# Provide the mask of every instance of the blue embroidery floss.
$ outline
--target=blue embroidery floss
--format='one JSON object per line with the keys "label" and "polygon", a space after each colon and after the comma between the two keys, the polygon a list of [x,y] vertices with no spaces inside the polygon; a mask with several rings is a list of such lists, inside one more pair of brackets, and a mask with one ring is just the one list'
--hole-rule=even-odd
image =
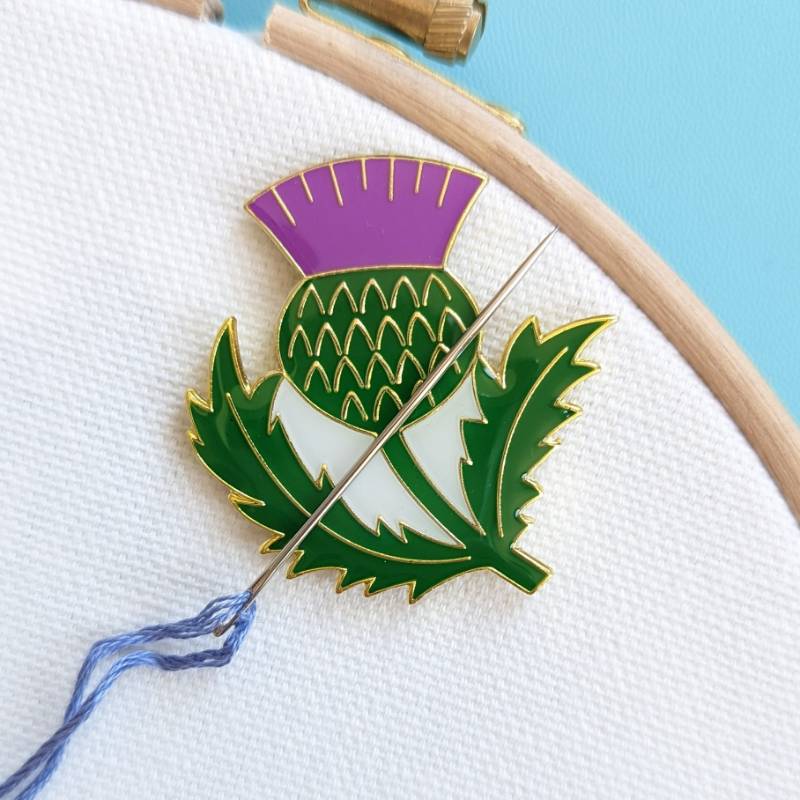
{"label": "blue embroidery floss", "polygon": [[[328,494],[283,545],[282,549],[246,591],[237,595],[221,597],[211,602],[195,617],[168,624],[152,626],[99,641],[91,649],[79,673],[62,725],[21,768],[0,785],[0,799],[20,788],[15,800],[28,800],[35,797],[57,768],[70,737],[89,717],[105,694],[124,672],[138,666],[153,666],[169,671],[206,667],[219,667],[228,664],[239,648],[253,621],[256,596],[329,511],[342,497],[349,486],[390,439],[397,434],[441,378],[445,375],[556,235],[558,229],[554,227],[524,259],[486,305],[439,360],[415,386],[408,400],[400,404],[396,414],[376,436],[360,457],[330,490]],[[167,654],[145,649],[135,649],[138,645],[169,639],[190,639],[211,633],[221,636],[229,634],[221,647],[183,655]],[[101,660],[119,654],[120,658],[112,664],[90,692],[88,687],[94,669]],[[193,422],[214,412],[214,405],[192,394]],[[221,371],[227,375],[235,374],[239,392],[251,399],[249,391],[244,391],[239,370],[233,365]],[[447,171],[441,197],[447,188],[451,172]],[[335,172],[330,164],[330,174],[337,187]],[[195,446],[203,440],[195,430]],[[231,404],[232,395],[227,390],[223,394]],[[259,466],[264,467],[263,456],[259,454]]]}
{"label": "blue embroidery floss", "polygon": [[[229,663],[241,645],[252,623],[255,613],[250,592],[246,591],[237,595],[225,596],[213,600],[196,616],[170,623],[145,627],[137,631],[121,634],[98,641],[91,648],[81,668],[61,727],[15,772],[0,785],[0,798],[8,797],[13,790],[24,786],[14,800],[30,800],[38,794],[57,768],[70,737],[91,715],[105,694],[122,674],[137,666],[151,666],[168,671],[173,671],[205,667],[222,667]],[[113,663],[87,695],[87,689],[94,670],[98,663],[127,649],[158,641],[190,639],[210,634],[232,614],[236,616],[236,621],[221,647],[182,655],[169,654],[146,649],[133,649]]]}

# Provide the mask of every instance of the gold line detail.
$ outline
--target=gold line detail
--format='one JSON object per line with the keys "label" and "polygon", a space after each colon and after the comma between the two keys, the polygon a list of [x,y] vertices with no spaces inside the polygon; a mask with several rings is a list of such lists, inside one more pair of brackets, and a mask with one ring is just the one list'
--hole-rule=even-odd
{"label": "gold line detail", "polygon": [[442,207],[445,197],[450,180],[453,171],[453,167],[448,167],[444,180],[437,203],[437,207]]}
{"label": "gold line detail", "polygon": [[307,197],[309,203],[313,203],[314,199],[306,180],[305,174],[301,172],[299,176],[304,190]]}
{"label": "gold line detail", "polygon": [[367,190],[368,185],[367,181],[366,162],[366,158],[361,158],[361,171],[362,189]]}
{"label": "gold line detail", "polygon": [[439,277],[434,274],[431,274],[426,281],[423,288],[422,301],[422,306],[427,306],[431,288],[434,284],[439,286],[447,301],[451,300],[452,296],[449,290]]}
{"label": "gold line detail", "polygon": [[314,351],[316,356],[320,356],[326,335],[333,343],[337,355],[342,355],[342,349],[338,338],[333,328],[329,322],[325,322],[319,330],[315,343]]}
{"label": "gold line detail", "polygon": [[350,289],[345,281],[341,281],[332,294],[329,302],[327,312],[329,316],[333,314],[336,304],[340,295],[344,294],[348,301],[353,312],[357,312],[357,305]]}
{"label": "gold line detail", "polygon": [[350,404],[355,405],[359,413],[364,421],[368,421],[369,417],[361,401],[355,391],[352,390],[348,391],[343,400],[341,415],[343,419],[346,419]]}
{"label": "gold line detail", "polygon": [[296,226],[296,221],[281,197],[278,192],[276,187],[271,188],[271,192],[288,220],[292,226]]}
{"label": "gold line detail", "polygon": [[391,327],[395,332],[398,341],[401,346],[405,346],[406,342],[404,335],[397,322],[390,316],[386,314],[379,325],[375,341],[375,349],[380,351],[384,333],[387,327]]}
{"label": "gold line detail", "polygon": [[342,196],[338,182],[335,172],[333,164],[329,163],[328,165],[337,200],[338,205],[341,207],[344,205]]}
{"label": "gold line detail", "polygon": [[362,314],[366,313],[366,304],[369,297],[369,292],[371,288],[376,294],[384,311],[388,310],[389,306],[383,291],[380,286],[374,278],[370,278],[363,288],[361,293],[359,307]]}
{"label": "gold line detail", "polygon": [[388,197],[389,201],[393,201],[394,197],[394,180],[395,160],[392,156],[389,159],[389,180]]}
{"label": "gold line detail", "polygon": [[383,398],[387,396],[391,398],[399,410],[403,405],[402,400],[396,391],[387,386],[383,386],[378,393],[373,408],[373,413],[372,415],[373,421],[378,421],[380,417],[380,411]]}
{"label": "gold line detail", "polygon": [[422,173],[424,162],[420,159],[418,166],[415,183],[414,191],[415,195],[419,193]]}
{"label": "gold line detail", "polygon": [[[496,498],[497,506],[496,513],[497,531],[501,539],[505,537],[502,521],[503,506],[500,498],[508,455],[508,451],[511,435],[519,424],[519,420],[523,411],[549,373],[565,354],[569,353],[569,347],[565,346],[544,368],[526,394],[522,404],[518,408],[513,420],[510,432],[504,445],[500,467],[498,474]],[[536,343],[541,343],[540,337],[535,334]],[[581,347],[572,357],[573,361],[580,352]],[[556,402],[558,403],[562,400],[560,395]],[[505,383],[505,370],[502,377]],[[531,473],[532,467],[525,474]],[[555,332],[551,332],[548,336],[552,336]],[[510,345],[516,338],[512,338]],[[540,460],[536,466],[542,464]],[[555,430],[549,434],[554,434]]]}
{"label": "gold line detail", "polygon": [[350,324],[346,333],[344,343],[344,353],[348,354],[351,347],[353,337],[356,329],[360,329],[367,345],[372,350],[376,350],[376,345],[368,330],[360,319],[354,318]]}
{"label": "gold line detail", "polygon": [[305,346],[308,357],[311,356],[313,352],[310,342],[302,324],[299,324],[295,329],[290,339],[287,352],[290,359],[293,355],[295,345],[298,338],[301,338]]}
{"label": "gold line detail", "polygon": [[313,297],[317,305],[320,314],[324,314],[325,310],[324,305],[315,286],[311,282],[301,298],[298,310],[298,318],[302,318],[307,302],[310,297]]}
{"label": "gold line detail", "polygon": [[306,376],[304,383],[304,391],[308,391],[312,378],[315,373],[320,375],[324,386],[327,391],[331,392],[332,388],[328,377],[323,367],[319,361],[315,360],[312,364]]}
{"label": "gold line detail", "polygon": [[333,388],[334,392],[338,392],[340,388],[342,376],[345,366],[349,369],[351,374],[359,387],[364,388],[364,382],[353,363],[348,356],[344,356],[340,360],[334,373],[334,377]]}

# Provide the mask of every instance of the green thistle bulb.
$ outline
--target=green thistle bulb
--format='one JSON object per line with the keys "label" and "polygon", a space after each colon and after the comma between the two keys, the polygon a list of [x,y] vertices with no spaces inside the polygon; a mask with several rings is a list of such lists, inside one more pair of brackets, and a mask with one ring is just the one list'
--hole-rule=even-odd
{"label": "green thistle bulb", "polygon": [[[383,429],[426,376],[474,320],[477,312],[474,301],[458,281],[442,269],[422,267],[353,269],[307,278],[295,290],[282,317],[279,333],[279,354],[285,373],[300,392],[318,408],[333,417],[359,429],[375,433]],[[457,388],[476,355],[478,342],[473,341],[412,415],[412,422],[443,401]]]}

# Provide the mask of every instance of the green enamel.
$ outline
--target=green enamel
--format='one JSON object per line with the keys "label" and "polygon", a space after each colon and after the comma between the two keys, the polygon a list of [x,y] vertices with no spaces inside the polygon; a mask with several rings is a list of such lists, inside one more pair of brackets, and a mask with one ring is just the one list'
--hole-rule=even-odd
{"label": "green enamel", "polygon": [[540,490],[530,481],[530,472],[556,446],[547,438],[578,413],[578,409],[560,401],[570,388],[596,370],[596,366],[577,360],[584,345],[612,321],[604,317],[574,323],[543,339],[538,336],[534,322],[530,321],[518,329],[507,348],[497,377],[482,362],[475,371],[476,391],[486,423],[466,421],[463,426],[464,439],[473,463],[462,465],[462,478],[470,507],[481,525],[503,539],[516,539],[525,527],[519,511],[538,496]]}
{"label": "green enamel", "polygon": [[[548,575],[547,568],[515,549],[515,541],[525,526],[517,512],[538,493],[524,477],[553,448],[546,438],[577,412],[560,400],[571,387],[595,369],[577,359],[583,346],[611,321],[606,317],[573,324],[545,338],[538,337],[533,320],[518,330],[509,345],[497,377],[475,358],[477,344],[463,362],[462,370],[474,370],[477,396],[486,422],[465,421],[462,428],[470,462],[461,466],[465,495],[478,523],[464,517],[444,499],[412,457],[400,433],[387,443],[383,454],[423,508],[460,541],[461,548],[436,542],[404,527],[405,543],[381,526],[375,532],[363,524],[339,501],[303,544],[292,571],[297,575],[320,569],[338,569],[341,574],[339,589],[365,583],[369,593],[408,584],[411,601],[450,578],[475,569],[491,569],[528,593],[534,591]],[[231,489],[230,499],[245,516],[271,532],[269,548],[278,551],[333,488],[326,475],[311,477],[297,458],[278,419],[270,426],[272,400],[283,376],[273,372],[252,389],[243,378],[234,325],[230,321],[220,332],[212,358],[209,398],[190,395],[194,448],[209,470]],[[311,362],[289,351],[289,342],[301,321],[315,332],[311,348],[327,322],[338,337],[357,316],[371,336],[388,314],[369,279],[374,278],[388,301],[391,317],[408,325],[415,310],[439,321],[445,308],[454,308],[466,325],[474,316],[474,305],[464,289],[442,270],[388,269],[349,272],[347,285],[359,305],[356,313],[341,289],[342,275],[332,275],[303,282],[288,305],[280,333],[280,348],[284,367],[293,365],[292,382],[302,389],[304,368],[311,369]],[[305,396],[335,417],[336,392],[318,389],[311,382]],[[327,333],[316,359],[334,375],[343,354],[326,348]],[[464,375],[451,370],[433,400],[439,404],[459,385]],[[359,370],[375,353],[364,335],[363,346],[353,344],[349,352]],[[399,359],[409,344],[384,338],[380,352]],[[425,284],[433,271],[441,281],[428,290],[428,303],[422,303]],[[321,303],[308,296],[301,314],[304,294],[312,284]],[[380,389],[360,387],[366,401]],[[381,417],[358,426],[381,428]],[[423,350],[415,338],[409,347],[415,355]],[[445,340],[454,334],[442,324]],[[365,289],[363,313],[359,301]]]}
{"label": "green enamel", "polygon": [[[322,275],[301,281],[283,313],[279,331],[279,353],[283,370],[288,378],[315,406],[331,416],[361,430],[377,433],[384,428],[411,395],[417,385],[476,317],[474,301],[458,281],[440,268],[369,268]],[[473,342],[448,371],[410,420],[417,419],[447,398],[456,389],[475,358],[478,342]]]}

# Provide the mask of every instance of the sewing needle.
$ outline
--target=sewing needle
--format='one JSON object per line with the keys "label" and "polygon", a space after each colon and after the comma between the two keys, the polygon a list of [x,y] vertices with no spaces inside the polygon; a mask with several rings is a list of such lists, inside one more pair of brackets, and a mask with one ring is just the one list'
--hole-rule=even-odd
{"label": "sewing needle", "polygon": [[274,559],[249,587],[249,597],[242,607],[227,620],[214,629],[215,636],[222,636],[232,627],[241,614],[253,604],[257,596],[272,576],[287,560],[335,503],[342,497],[346,490],[381,449],[391,436],[395,435],[425,397],[463,352],[544,251],[558,232],[555,226],[536,246],[519,265],[435,368],[420,384],[409,399],[398,411],[396,415],[381,432],[298,530],[286,543]]}

